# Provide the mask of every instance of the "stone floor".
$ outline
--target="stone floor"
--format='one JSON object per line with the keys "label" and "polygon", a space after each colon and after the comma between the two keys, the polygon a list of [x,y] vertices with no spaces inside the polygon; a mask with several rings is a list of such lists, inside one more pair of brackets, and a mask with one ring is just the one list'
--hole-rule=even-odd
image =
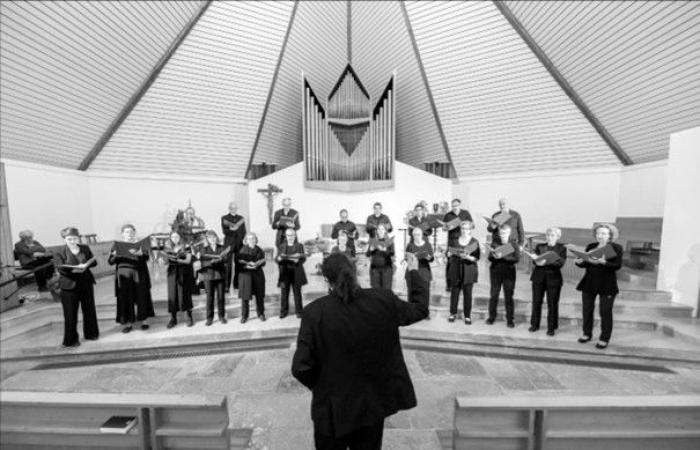
{"label": "stone floor", "polygon": [[[195,298],[197,322],[192,329],[180,324],[173,329],[166,329],[164,270],[156,266],[152,273],[157,315],[149,330],[122,334],[114,318],[113,279],[99,279],[96,289],[101,336],[97,342],[85,341],[80,348],[61,349],[62,319],[60,306],[45,296],[29,298],[23,306],[0,314],[0,358],[2,369],[0,388],[4,390],[30,390],[72,392],[136,392],[228,394],[232,428],[252,428],[251,449],[306,449],[312,446],[312,429],[309,416],[310,394],[291,375],[289,370],[299,319],[271,317],[266,323],[254,319],[243,325],[236,320],[238,300],[229,294],[229,323],[206,327],[202,321],[203,295]],[[561,309],[571,318],[564,318],[557,336],[547,338],[542,331],[530,334],[524,318],[511,330],[500,321],[489,327],[480,319],[470,326],[445,321],[444,284],[444,267],[436,266],[433,287],[433,319],[402,329],[406,361],[417,391],[418,407],[391,416],[386,422],[385,449],[440,449],[439,436],[451,429],[455,395],[563,394],[568,395],[700,393],[700,324],[679,314],[667,301],[636,294],[621,295],[611,347],[602,352],[575,342],[581,327],[575,320],[579,296],[571,282],[564,286]],[[231,341],[245,342],[266,338],[281,338],[279,347],[271,350],[225,351]],[[109,358],[151,348],[155,353],[169,347],[176,351],[142,360],[111,363]],[[312,269],[318,261],[310,259],[306,265],[310,281],[304,292],[318,296],[326,290],[325,283]],[[523,315],[529,310],[529,284],[526,273],[519,272],[516,293]],[[270,263],[266,269],[268,294],[277,294],[275,265]],[[655,366],[660,370],[633,370],[623,364],[630,359]],[[475,289],[476,298],[487,294],[487,277],[483,276]],[[416,342],[432,340],[437,351],[415,349]],[[71,364],[40,365],[57,356],[64,356]],[[272,313],[279,300],[272,295],[265,304]],[[397,291],[403,291],[400,269],[393,284]],[[366,285],[367,267],[360,267],[360,281]],[[189,347],[206,350],[198,353],[176,352]],[[605,357],[613,358],[611,365],[593,364]],[[484,309],[483,298],[476,301],[475,311]],[[85,363],[72,359],[80,356],[88,358]],[[545,361],[536,355],[555,355]],[[104,360],[88,359],[106,355]]]}
{"label": "stone floor", "polygon": [[[5,379],[0,386],[4,390],[30,390],[68,392],[131,392],[228,394],[231,426],[235,428],[253,429],[251,449],[311,449],[312,428],[309,416],[310,393],[291,376],[289,371],[292,349],[257,351],[239,354],[196,357],[46,370],[30,370]],[[412,410],[400,412],[386,420],[388,448],[404,448],[427,449],[437,448],[437,432],[451,429],[455,395],[574,394],[578,395],[700,393],[700,369],[679,369],[666,373],[656,373],[486,358],[417,351],[403,351],[418,396],[418,406]]]}

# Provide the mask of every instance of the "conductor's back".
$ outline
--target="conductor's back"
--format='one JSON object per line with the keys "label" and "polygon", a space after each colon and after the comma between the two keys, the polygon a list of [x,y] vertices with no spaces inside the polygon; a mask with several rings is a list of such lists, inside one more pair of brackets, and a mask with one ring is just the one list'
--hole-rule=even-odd
{"label": "conductor's back", "polygon": [[304,308],[292,369],[293,375],[313,392],[311,413],[314,424],[316,448],[381,448],[382,433],[384,419],[398,411],[416,406],[415,392],[402,354],[398,327],[408,325],[423,319],[428,313],[428,285],[418,274],[414,262],[407,269],[412,280],[412,302],[401,301],[392,291],[384,289],[359,289],[352,263],[342,254],[328,256],[321,270],[333,289],[330,294],[317,300]]}

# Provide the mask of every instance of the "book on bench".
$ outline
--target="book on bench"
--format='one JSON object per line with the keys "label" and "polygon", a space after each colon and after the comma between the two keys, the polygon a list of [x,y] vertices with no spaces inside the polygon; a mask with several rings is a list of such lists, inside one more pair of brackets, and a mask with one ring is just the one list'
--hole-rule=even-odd
{"label": "book on bench", "polygon": [[126,434],[137,424],[138,420],[135,416],[112,416],[100,426],[100,432],[110,434]]}

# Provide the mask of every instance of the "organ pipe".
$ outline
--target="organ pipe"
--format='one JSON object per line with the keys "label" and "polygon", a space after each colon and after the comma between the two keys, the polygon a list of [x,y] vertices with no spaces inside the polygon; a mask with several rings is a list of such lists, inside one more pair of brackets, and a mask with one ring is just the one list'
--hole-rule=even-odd
{"label": "organ pipe", "polygon": [[302,144],[307,175],[307,179],[319,181],[338,180],[383,180],[392,178],[396,141],[395,129],[396,125],[394,79],[393,76],[374,105],[352,70],[346,72],[333,90],[324,108],[306,79],[302,78],[303,86]]}

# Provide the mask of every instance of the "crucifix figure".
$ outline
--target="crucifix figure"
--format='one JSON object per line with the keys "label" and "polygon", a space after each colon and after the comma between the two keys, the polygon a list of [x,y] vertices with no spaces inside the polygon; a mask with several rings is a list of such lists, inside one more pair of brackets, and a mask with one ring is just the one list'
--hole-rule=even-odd
{"label": "crucifix figure", "polygon": [[282,189],[272,184],[268,183],[267,188],[265,189],[258,189],[257,191],[263,194],[267,199],[269,223],[272,224],[273,216],[273,206],[274,208],[273,201],[275,196],[283,191]]}

